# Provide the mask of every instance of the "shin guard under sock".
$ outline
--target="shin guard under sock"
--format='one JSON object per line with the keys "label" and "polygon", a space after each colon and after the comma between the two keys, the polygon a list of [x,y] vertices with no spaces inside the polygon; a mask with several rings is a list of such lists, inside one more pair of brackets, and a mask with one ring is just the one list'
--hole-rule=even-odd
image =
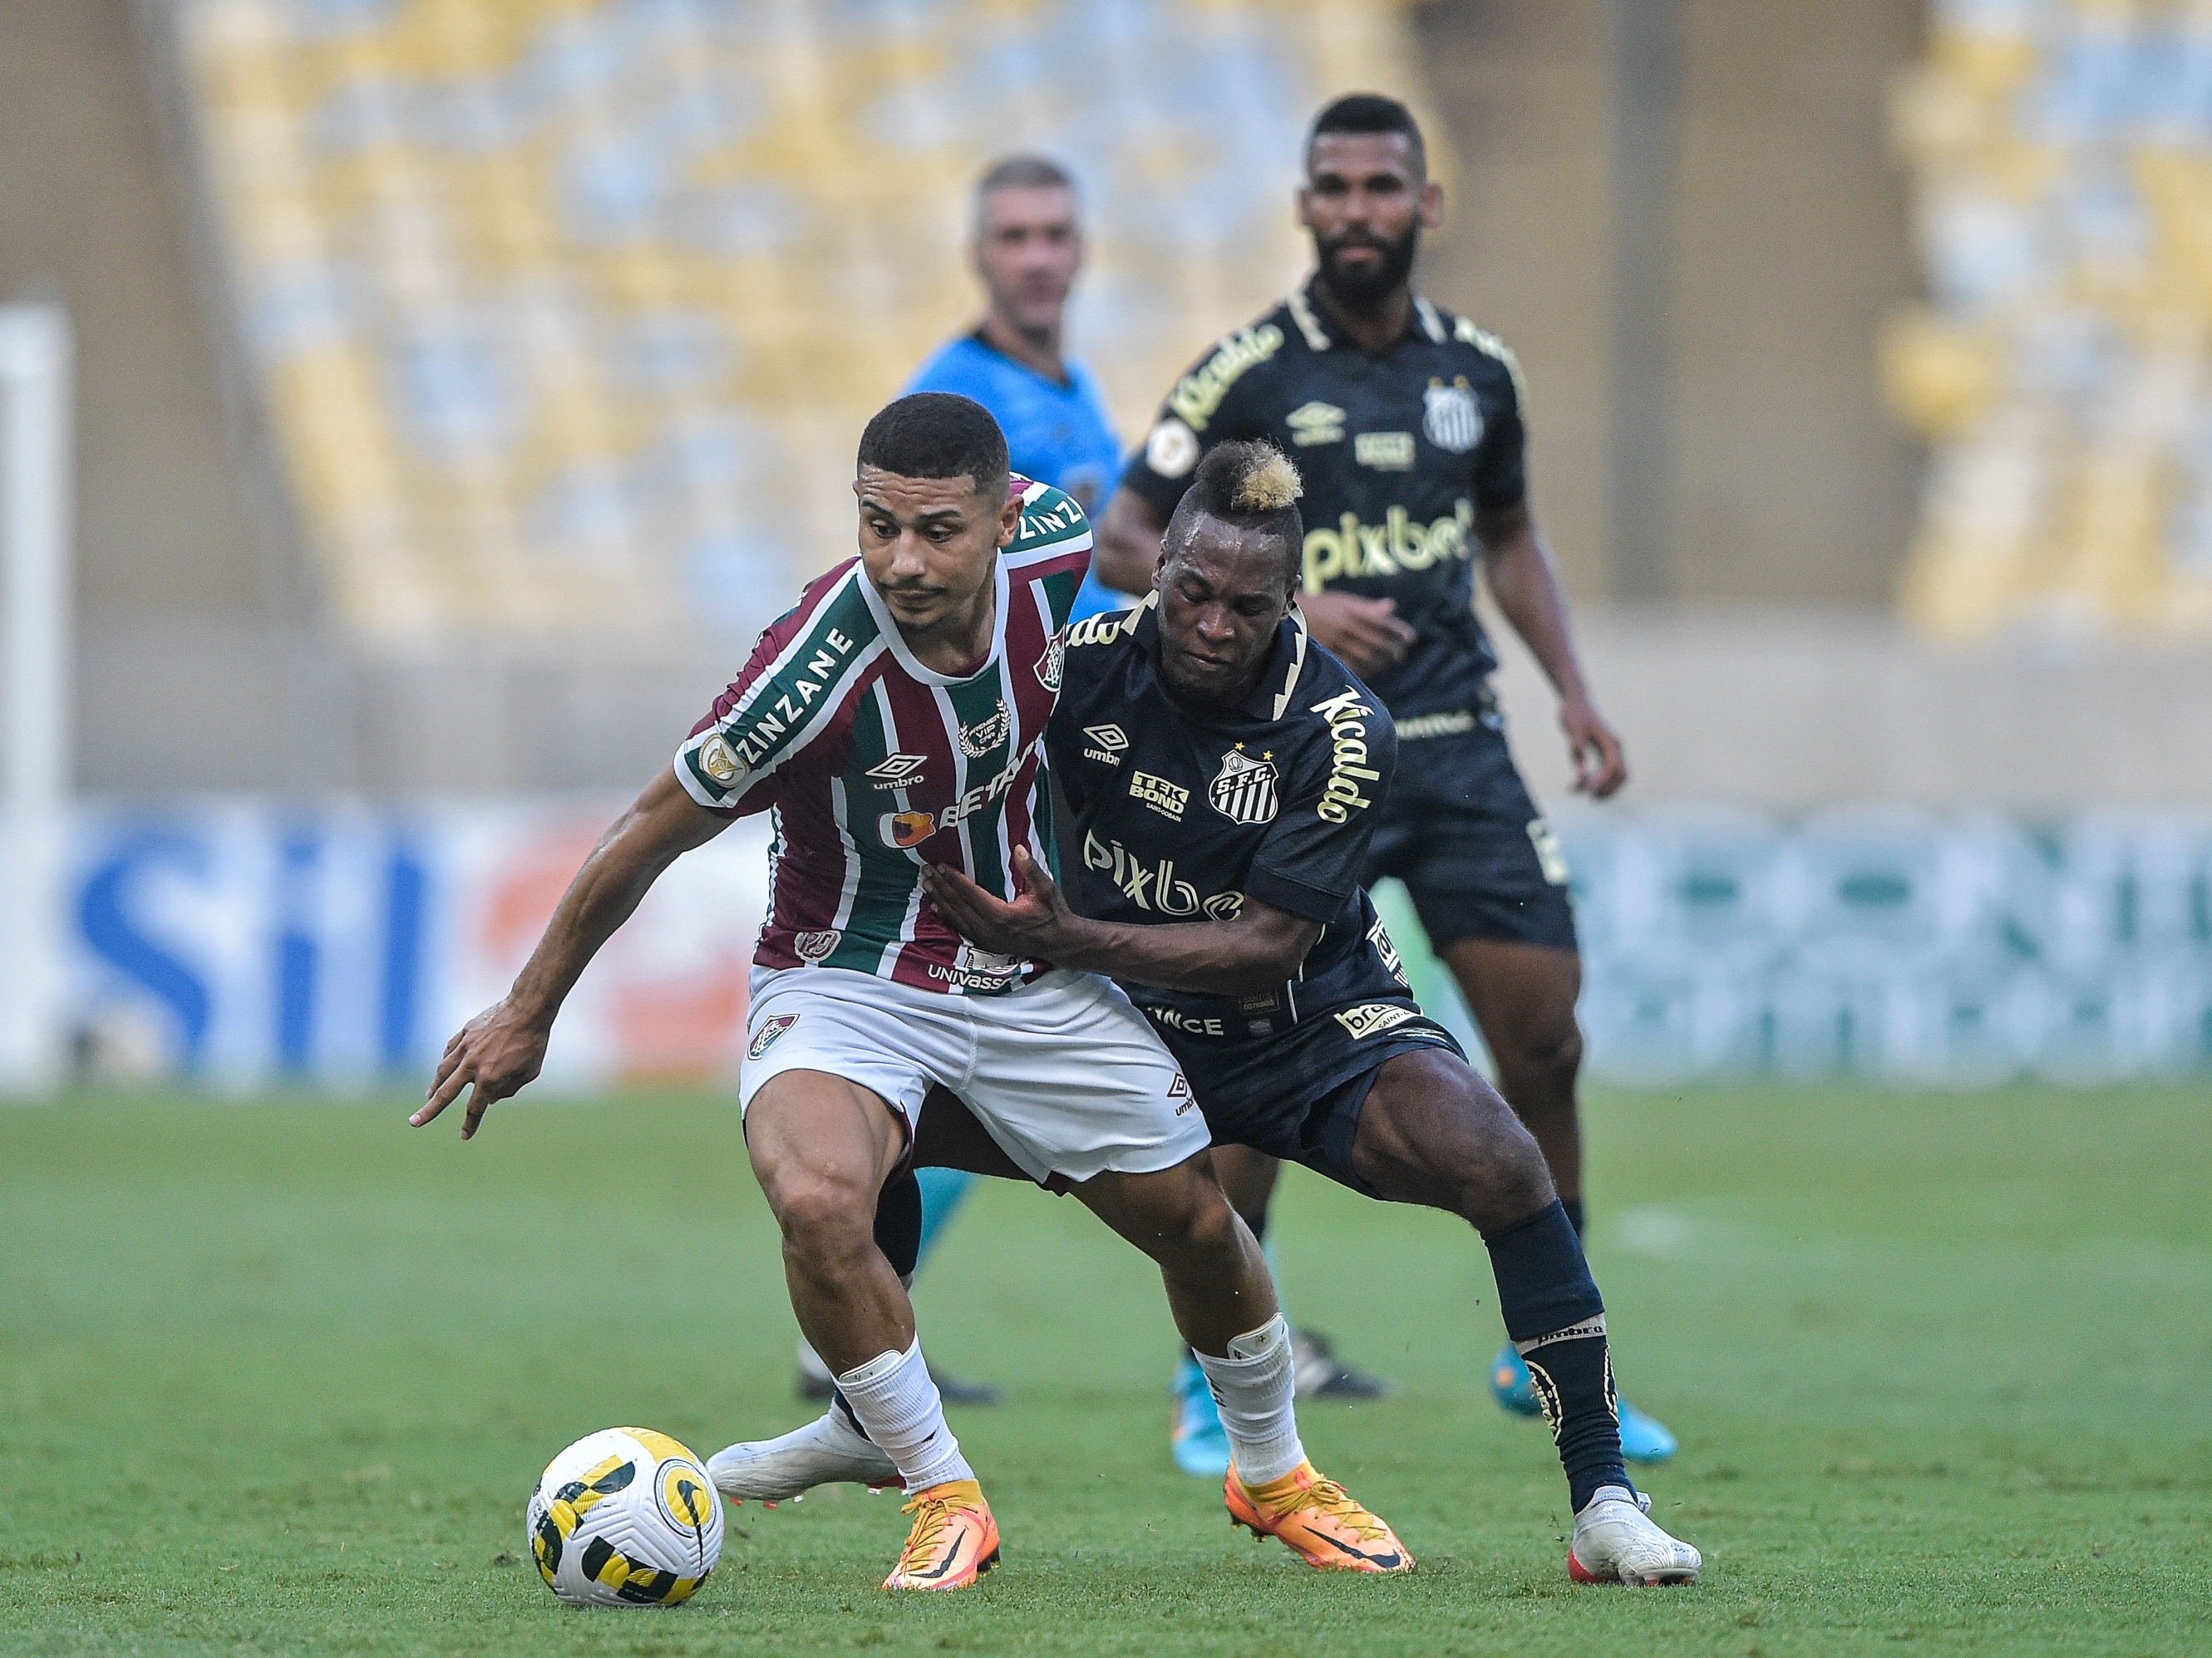
{"label": "shin guard under sock", "polygon": [[1632,1489],[1622,1457],[1603,1307],[1569,1216],[1557,1200],[1537,1214],[1485,1236],[1509,1336],[1525,1363],[1569,1480],[1573,1507],[1578,1513],[1601,1485],[1619,1485]]}

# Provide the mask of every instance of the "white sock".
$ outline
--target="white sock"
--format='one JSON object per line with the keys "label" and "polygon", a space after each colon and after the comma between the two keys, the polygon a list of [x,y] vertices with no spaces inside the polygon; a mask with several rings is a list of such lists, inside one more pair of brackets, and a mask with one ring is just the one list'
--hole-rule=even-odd
{"label": "white sock", "polygon": [[918,1339],[903,1352],[889,1351],[836,1378],[836,1385],[866,1435],[895,1462],[909,1495],[945,1482],[975,1478],[945,1417],[939,1392],[923,1360]]}
{"label": "white sock", "polygon": [[1295,1423],[1295,1370],[1287,1321],[1279,1315],[1263,1327],[1231,1339],[1227,1357],[1194,1355],[1206,1375],[1231,1447],[1237,1476],[1247,1487],[1267,1484],[1292,1471],[1306,1460]]}

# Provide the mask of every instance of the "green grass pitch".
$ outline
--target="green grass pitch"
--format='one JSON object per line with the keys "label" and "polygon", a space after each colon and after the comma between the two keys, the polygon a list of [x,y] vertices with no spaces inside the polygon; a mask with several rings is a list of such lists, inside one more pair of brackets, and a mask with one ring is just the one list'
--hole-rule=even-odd
{"label": "green grass pitch", "polygon": [[1173,1472],[1164,1446],[1170,1331],[1152,1269],[1070,1201],[996,1183],[981,1193],[924,1276],[924,1338],[947,1367],[1002,1382],[1012,1402],[955,1418],[1005,1529],[1005,1567],[972,1593],[891,1600],[875,1588],[904,1532],[896,1498],[841,1489],[781,1509],[736,1509],[720,1570],[680,1609],[587,1612],[559,1606],[526,1563],[523,1500],[549,1455],[585,1430],[628,1421],[667,1430],[702,1453],[804,1419],[789,1393],[792,1331],[772,1233],[726,1103],[681,1096],[501,1106],[477,1144],[403,1127],[399,1104],[86,1100],[0,1110],[0,1653],[828,1653],[1692,1654],[2212,1653],[2212,1145],[2202,1089],[1940,1096],[1752,1089],[1595,1096],[1591,1108],[1595,1261],[1612,1309],[1623,1388],[1680,1430],[1683,1455],[1645,1479],[1663,1519],[1708,1552],[1707,1582],[1688,1592],[1571,1589],[1563,1566],[1564,1490],[1540,1426],[1501,1416],[1480,1386],[1501,1332],[1476,1241],[1444,1217],[1365,1204],[1303,1174],[1285,1182],[1279,1255],[1292,1311],[1405,1384],[1392,1402],[1304,1412],[1314,1456],[1392,1520],[1421,1561],[1410,1579],[1324,1578],[1228,1526],[1217,1492]]}

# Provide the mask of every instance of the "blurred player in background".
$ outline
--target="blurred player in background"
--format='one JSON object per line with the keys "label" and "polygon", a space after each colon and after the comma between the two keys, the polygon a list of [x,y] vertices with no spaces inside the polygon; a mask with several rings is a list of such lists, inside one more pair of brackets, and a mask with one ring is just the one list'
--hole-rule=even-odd
{"label": "blurred player in background", "polygon": [[[920,368],[906,390],[965,395],[992,412],[1005,434],[1014,473],[1060,489],[1094,516],[1117,482],[1123,458],[1097,382],[1085,365],[1063,350],[1066,304],[1085,256],[1078,192],[1072,174],[1049,158],[1018,154],[993,162],[979,179],[973,194],[969,254],[984,295],[984,315],[972,330],[946,343]],[[921,1169],[921,1257],[925,1260],[974,1184],[974,1175],[953,1169]],[[996,1404],[1000,1390],[988,1384],[958,1380],[932,1367],[947,1402],[970,1405]],[[799,1391],[808,1399],[827,1399],[833,1380],[818,1357],[802,1343],[799,1355]],[[1133,602],[1100,586],[1095,573],[1087,576],[1073,614],[1075,620]]]}
{"label": "blurred player in background", "polygon": [[[1402,748],[1397,783],[1381,805],[1364,879],[1402,878],[1433,947],[1451,969],[1494,1060],[1500,1090],[1537,1139],[1575,1230],[1583,1228],[1577,1081],[1583,1045],[1575,1011],[1582,974],[1564,859],[1512,763],[1490,677],[1498,663],[1474,610],[1474,559],[1480,556],[1493,598],[1556,686],[1578,790],[1605,799],[1626,780],[1621,744],[1594,706],[1570,636],[1565,599],[1530,512],[1525,483],[1525,401],[1517,363],[1496,338],[1415,294],[1410,284],[1422,230],[1439,224],[1443,203],[1413,114],[1395,100],[1359,94],[1330,103],[1310,129],[1297,213],[1314,240],[1317,270],[1307,284],[1251,325],[1219,341],[1176,385],[1104,513],[1097,564],[1101,579],[1124,590],[1146,583],[1170,516],[1205,452],[1227,440],[1267,439],[1296,457],[1307,484],[1301,603],[1315,637],[1342,658],[1388,705]],[[1208,1473],[1224,1456],[1203,1381],[1188,1363],[1179,1376],[1178,1464]],[[1232,1201],[1261,1236],[1279,1166],[1272,1157],[1229,1148],[1216,1161]],[[1672,1455],[1675,1442],[1661,1424],[1623,1402],[1620,1422],[1626,1454],[1649,1461]],[[1506,1408],[1533,1415],[1540,1409],[1527,1368],[1509,1344],[1492,1367],[1492,1388]]]}

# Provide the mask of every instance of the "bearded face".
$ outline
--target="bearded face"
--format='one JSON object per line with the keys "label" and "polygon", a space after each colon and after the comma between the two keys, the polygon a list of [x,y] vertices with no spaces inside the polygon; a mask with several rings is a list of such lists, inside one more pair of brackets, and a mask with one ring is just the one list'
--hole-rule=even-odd
{"label": "bearded face", "polygon": [[1368,228],[1350,228],[1330,236],[1316,232],[1314,238],[1320,277],[1335,299],[1349,309],[1363,309],[1384,297],[1409,279],[1418,254],[1420,228],[1418,221],[1407,224],[1401,234],[1391,240]]}

